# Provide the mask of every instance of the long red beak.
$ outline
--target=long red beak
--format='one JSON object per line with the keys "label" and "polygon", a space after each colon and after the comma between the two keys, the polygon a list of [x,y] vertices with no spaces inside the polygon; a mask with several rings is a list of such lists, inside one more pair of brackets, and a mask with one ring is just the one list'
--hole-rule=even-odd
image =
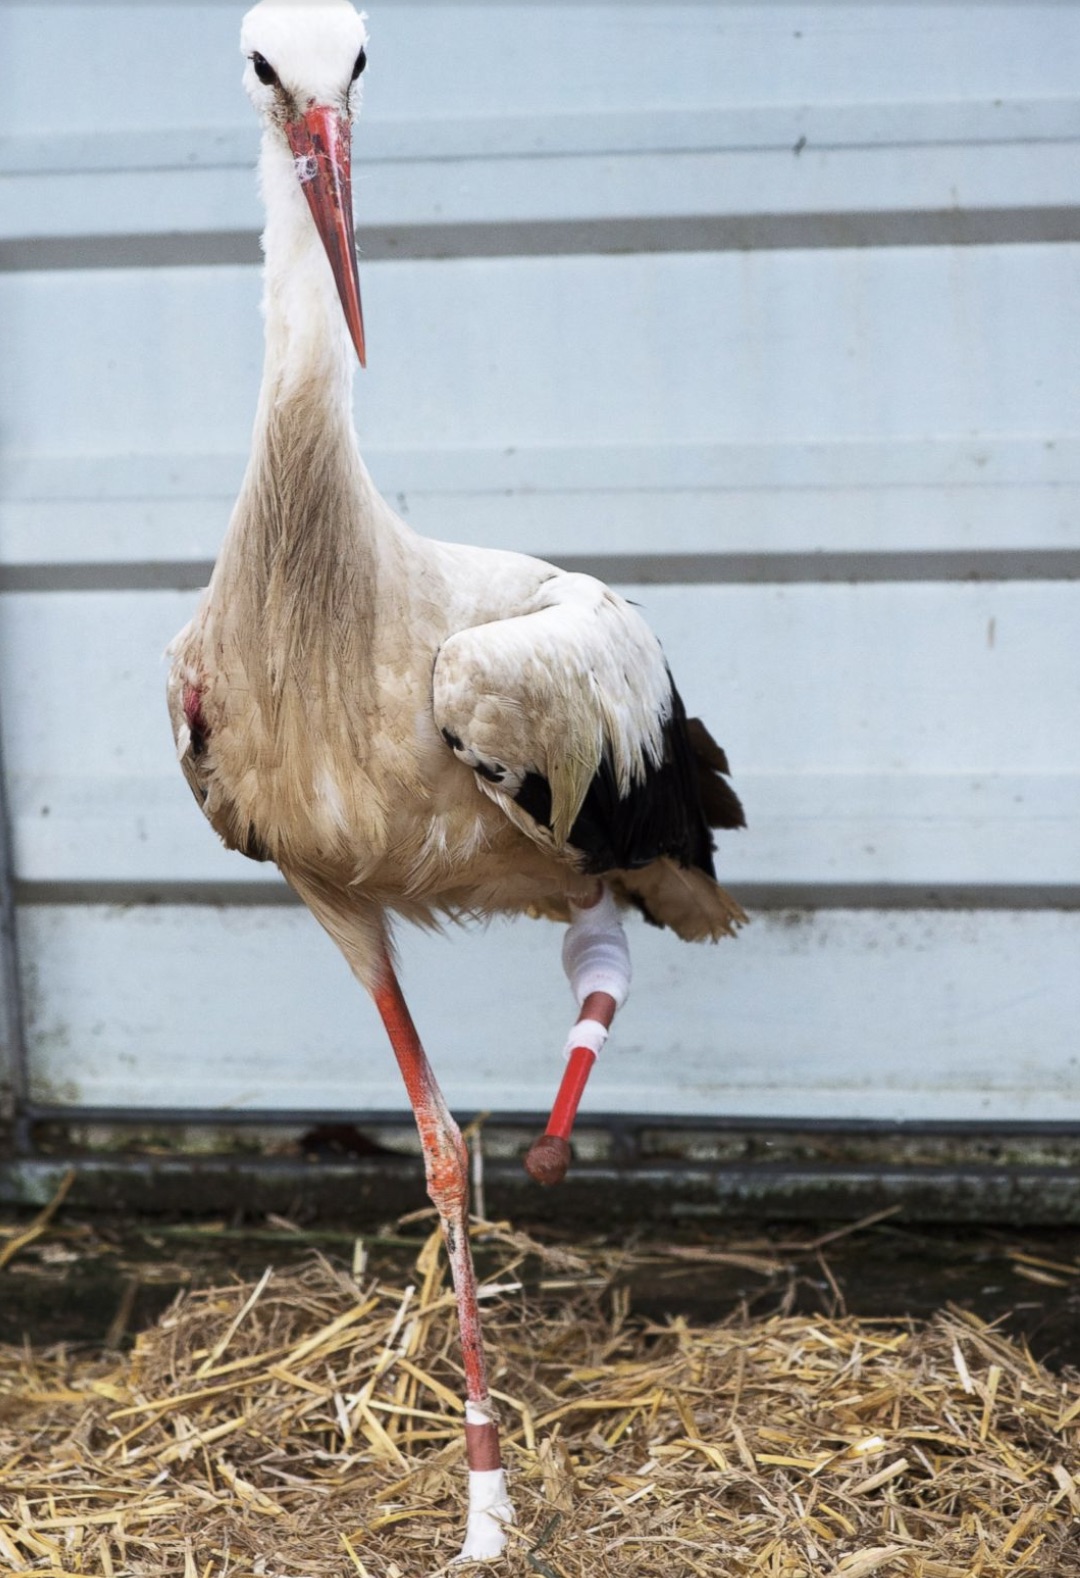
{"label": "long red beak", "polygon": [[287,123],[286,131],[296,162],[297,173],[331,266],[347,324],[362,367],[367,365],[351,194],[351,126],[349,120],[331,107],[317,106],[308,110],[299,121]]}

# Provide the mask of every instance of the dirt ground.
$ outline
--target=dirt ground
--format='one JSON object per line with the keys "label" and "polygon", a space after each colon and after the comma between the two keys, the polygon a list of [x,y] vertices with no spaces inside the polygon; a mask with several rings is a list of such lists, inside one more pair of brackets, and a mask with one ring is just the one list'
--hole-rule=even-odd
{"label": "dirt ground", "polygon": [[[655,1578],[659,1554],[672,1578],[1015,1578],[1077,1578],[1076,1521],[1080,1514],[1080,1232],[912,1228],[891,1208],[852,1224],[670,1224],[605,1239],[551,1226],[476,1221],[473,1229],[504,1447],[517,1510],[502,1568],[527,1578]],[[95,1573],[104,1578],[401,1578],[450,1573],[465,1518],[458,1331],[432,1211],[417,1211],[359,1237],[345,1223],[237,1213],[231,1218],[106,1215],[64,1205],[63,1189],[44,1212],[0,1222],[0,1572]]]}

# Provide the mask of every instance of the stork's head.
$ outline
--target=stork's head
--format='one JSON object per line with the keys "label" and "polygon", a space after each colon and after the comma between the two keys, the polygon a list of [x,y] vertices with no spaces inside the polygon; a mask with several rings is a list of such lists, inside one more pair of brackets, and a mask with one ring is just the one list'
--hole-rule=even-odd
{"label": "stork's head", "polygon": [[346,0],[261,0],[243,19],[240,45],[246,58],[244,85],[266,127],[288,142],[296,172],[330,262],[349,329],[362,366],[365,362],[365,346],[352,210],[350,164],[352,121],[359,108],[359,79],[366,63],[366,30],[363,16]]}

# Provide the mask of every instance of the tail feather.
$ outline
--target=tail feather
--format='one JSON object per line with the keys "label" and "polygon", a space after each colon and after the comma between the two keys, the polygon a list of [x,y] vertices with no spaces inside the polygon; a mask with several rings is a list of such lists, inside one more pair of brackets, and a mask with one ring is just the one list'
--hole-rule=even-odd
{"label": "tail feather", "polygon": [[637,870],[611,873],[607,878],[615,892],[636,906],[652,924],[669,927],[685,941],[718,940],[724,936],[733,936],[739,927],[747,923],[748,917],[734,898],[701,870],[680,866],[666,857]]}
{"label": "tail feather", "polygon": [[746,818],[741,802],[729,783],[730,769],[725,751],[715,741],[700,719],[688,717],[686,728],[695,763],[698,789],[704,814],[708,825],[714,828],[735,829],[746,827]]}
{"label": "tail feather", "polygon": [[698,859],[677,860],[666,855],[632,870],[621,869],[606,875],[615,892],[637,907],[651,924],[670,928],[686,941],[713,940],[732,935],[749,919],[735,899],[715,881],[708,828],[736,829],[747,826],[742,804],[728,781],[730,770],[726,754],[698,718],[686,718],[676,693],[676,711],[681,714],[689,751],[685,754],[688,794],[696,794],[705,827],[701,827],[702,849]]}

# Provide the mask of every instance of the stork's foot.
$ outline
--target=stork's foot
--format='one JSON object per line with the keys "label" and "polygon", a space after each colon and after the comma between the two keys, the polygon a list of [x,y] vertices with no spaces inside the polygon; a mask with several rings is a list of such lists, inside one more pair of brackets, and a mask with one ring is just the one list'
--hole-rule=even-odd
{"label": "stork's foot", "polygon": [[553,1186],[561,1182],[565,1176],[571,1161],[571,1149],[567,1140],[556,1134],[547,1133],[534,1142],[524,1160],[525,1169],[535,1182],[547,1187]]}
{"label": "stork's foot", "polygon": [[501,1468],[492,1470],[469,1470],[469,1510],[465,1543],[455,1562],[495,1560],[503,1554],[507,1538],[507,1527],[515,1521],[513,1508],[508,1495],[505,1470]]}

